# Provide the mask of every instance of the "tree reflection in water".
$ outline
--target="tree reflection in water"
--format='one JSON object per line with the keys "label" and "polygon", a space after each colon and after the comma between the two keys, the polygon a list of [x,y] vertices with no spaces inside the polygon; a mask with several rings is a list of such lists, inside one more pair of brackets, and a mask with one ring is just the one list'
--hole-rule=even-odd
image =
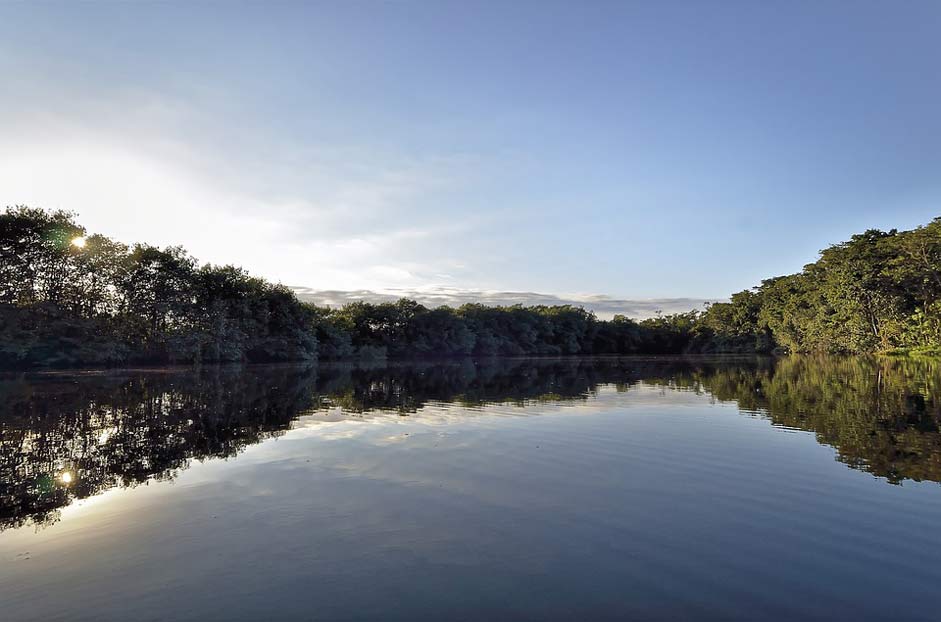
{"label": "tree reflection in water", "polygon": [[233,456],[246,447],[287,431],[298,416],[330,408],[352,415],[376,411],[407,416],[433,401],[469,408],[492,403],[528,404],[590,399],[600,385],[613,385],[622,392],[639,383],[704,393],[770,419],[774,425],[816,432],[817,441],[836,447],[838,460],[897,484],[907,479],[941,482],[941,404],[941,366],[938,361],[878,358],[791,357],[783,359],[676,359],[652,358],[463,361],[374,367],[320,366],[215,367],[198,370],[171,370],[69,375],[19,375],[0,378],[0,529],[28,524],[46,525],[57,520],[61,507],[114,487],[130,487],[151,480],[172,479],[193,460]]}

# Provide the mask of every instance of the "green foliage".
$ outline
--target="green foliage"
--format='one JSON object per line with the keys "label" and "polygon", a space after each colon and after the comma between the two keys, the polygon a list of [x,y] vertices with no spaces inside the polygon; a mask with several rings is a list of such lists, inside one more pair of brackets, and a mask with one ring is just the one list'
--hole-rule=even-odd
{"label": "green foliage", "polygon": [[568,305],[491,307],[479,304],[429,309],[410,299],[378,304],[356,302],[336,310],[300,303],[290,289],[253,277],[233,266],[200,265],[180,247],[160,249],[143,243],[129,247],[99,235],[88,235],[69,212],[47,211],[18,206],[0,213],[0,367],[24,367],[40,365],[112,365],[127,362],[280,361],[313,359],[491,356],[559,356],[589,354],[669,354],[687,352],[717,353],[931,351],[941,350],[941,218],[909,232],[870,230],[823,250],[819,259],[798,274],[768,279],[755,289],[732,294],[730,301],[708,305],[704,310],[653,317],[639,322],[620,316],[604,322],[585,309]]}
{"label": "green foliage", "polygon": [[689,312],[665,315],[659,312],[656,317],[643,320],[639,325],[642,331],[642,350],[649,353],[662,354],[681,352],[688,348],[693,332],[700,321],[700,313],[694,310]]}
{"label": "green foliage", "polygon": [[[142,244],[130,248],[99,235],[85,237],[85,230],[74,222],[74,215],[15,206],[0,214],[0,367],[110,365],[131,362],[269,361],[310,359],[317,356],[315,314],[288,289],[251,277],[237,267],[201,266],[181,248],[162,249]],[[84,245],[72,243],[80,237]]]}
{"label": "green foliage", "polygon": [[709,306],[696,330],[695,349],[702,351],[768,351],[775,349],[791,352],[863,353],[912,348],[927,350],[941,348],[941,217],[925,226],[904,232],[871,230],[823,250],[819,259],[798,274],[766,280],[757,289],[733,295],[731,302]]}
{"label": "green foliage", "polygon": [[17,302],[28,304],[43,301],[59,304],[75,303],[70,297],[71,287],[75,281],[78,250],[70,244],[73,239],[84,235],[84,229],[73,222],[73,215],[63,211],[49,212],[22,206],[7,209],[0,220],[0,302],[10,303]]}

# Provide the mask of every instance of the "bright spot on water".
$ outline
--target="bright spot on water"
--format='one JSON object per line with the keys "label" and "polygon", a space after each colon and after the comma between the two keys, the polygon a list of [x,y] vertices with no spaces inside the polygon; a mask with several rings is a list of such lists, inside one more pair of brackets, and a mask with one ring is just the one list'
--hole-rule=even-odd
{"label": "bright spot on water", "polygon": [[65,484],[69,484],[73,481],[73,476],[71,472],[67,471],[63,471],[59,476],[60,481]]}

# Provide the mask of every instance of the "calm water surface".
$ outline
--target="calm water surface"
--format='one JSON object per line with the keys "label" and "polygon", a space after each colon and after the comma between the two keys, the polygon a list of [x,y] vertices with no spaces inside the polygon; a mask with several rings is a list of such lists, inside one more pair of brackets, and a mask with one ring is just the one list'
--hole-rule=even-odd
{"label": "calm water surface", "polygon": [[941,600],[941,365],[927,360],[792,358],[777,361],[732,359],[505,360],[380,367],[263,367],[8,376],[0,378],[0,618],[7,620],[229,620],[296,619],[326,620],[851,619],[938,620]]}

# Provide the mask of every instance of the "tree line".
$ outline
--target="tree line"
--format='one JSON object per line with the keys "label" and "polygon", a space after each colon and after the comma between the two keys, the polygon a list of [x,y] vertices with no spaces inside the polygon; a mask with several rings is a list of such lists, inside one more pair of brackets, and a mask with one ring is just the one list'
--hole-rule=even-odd
{"label": "tree line", "polygon": [[931,223],[908,231],[869,230],[821,251],[819,259],[796,274],[764,280],[758,287],[734,294],[729,302],[712,304],[696,320],[688,348],[699,351],[822,352],[851,354],[911,350],[941,354],[941,218],[935,218]]}
{"label": "tree line", "polygon": [[902,348],[928,350],[941,348],[941,219],[911,231],[868,231],[822,251],[820,258],[798,274],[775,278],[705,308],[638,321],[622,316],[603,321],[583,308],[569,305],[493,307],[477,304],[429,309],[409,299],[379,304],[356,302],[335,310],[299,301],[291,289],[252,276],[235,266],[201,265],[181,247],[158,248],[147,244],[126,245],[101,235],[89,235],[72,213],[17,206],[0,213],[0,367],[115,365],[132,363],[269,362],[326,359],[410,357],[616,355],[697,352],[871,352]]}
{"label": "tree line", "polygon": [[0,213],[0,367],[21,368],[40,366],[115,365],[131,363],[267,362],[351,358],[557,355],[674,352],[682,348],[685,329],[672,318],[639,323],[621,316],[602,322],[590,312],[575,306],[489,307],[477,304],[429,309],[408,299],[380,304],[357,302],[336,310],[300,302],[290,288],[253,277],[235,266],[201,265],[181,247],[158,248],[144,243],[129,246],[100,235],[89,235],[72,213],[17,206]]}

